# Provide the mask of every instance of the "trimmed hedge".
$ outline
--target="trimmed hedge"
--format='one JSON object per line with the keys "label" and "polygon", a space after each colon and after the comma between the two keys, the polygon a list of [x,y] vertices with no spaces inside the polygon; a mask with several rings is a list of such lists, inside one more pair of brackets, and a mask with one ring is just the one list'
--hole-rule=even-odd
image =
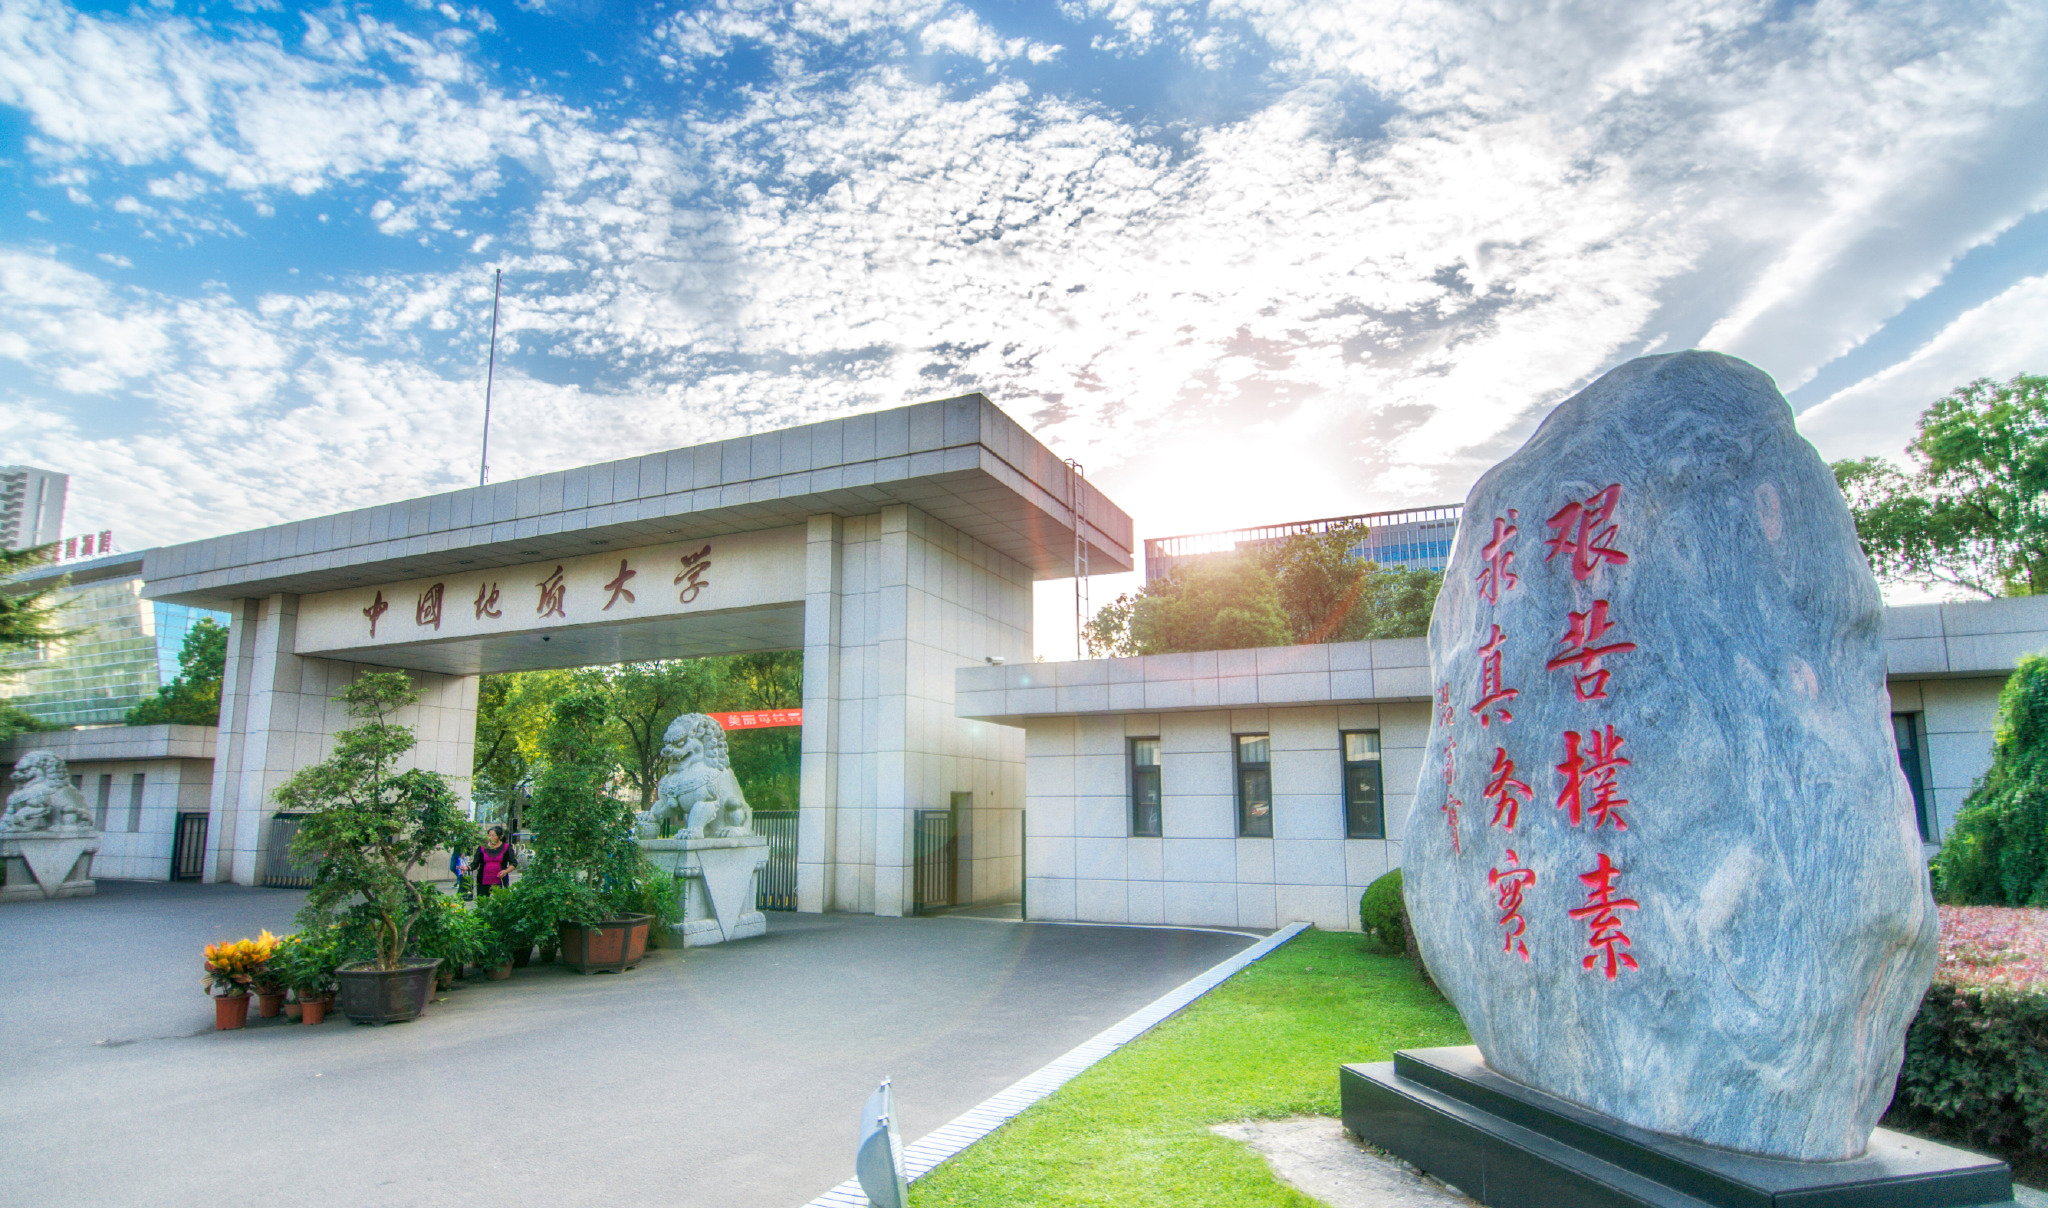
{"label": "trimmed hedge", "polygon": [[1973,1145],[2048,1158],[2048,993],[1961,986],[1937,980],[1928,991],[1907,1035],[1905,1059],[1891,1111],[1902,1122],[1929,1122]]}
{"label": "trimmed hedge", "polygon": [[1387,955],[1402,955],[1408,950],[1405,929],[1405,910],[1402,899],[1402,872],[1397,868],[1385,874],[1371,883],[1362,895],[1359,910],[1361,929],[1377,946],[1380,952]]}

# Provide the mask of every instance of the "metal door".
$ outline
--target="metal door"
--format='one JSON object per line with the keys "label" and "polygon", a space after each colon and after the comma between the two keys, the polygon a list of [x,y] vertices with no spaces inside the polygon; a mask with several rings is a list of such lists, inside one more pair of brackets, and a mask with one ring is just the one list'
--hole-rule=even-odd
{"label": "metal door", "polygon": [[176,821],[171,876],[172,881],[199,880],[203,877],[205,848],[208,818],[206,813],[178,813]]}
{"label": "metal door", "polygon": [[955,847],[953,817],[950,810],[919,810],[915,815],[914,882],[914,913],[924,913],[932,909],[951,906],[954,902]]}
{"label": "metal door", "polygon": [[752,816],[753,829],[769,840],[769,856],[757,882],[757,909],[764,911],[795,911],[797,907],[797,811],[756,811]]}

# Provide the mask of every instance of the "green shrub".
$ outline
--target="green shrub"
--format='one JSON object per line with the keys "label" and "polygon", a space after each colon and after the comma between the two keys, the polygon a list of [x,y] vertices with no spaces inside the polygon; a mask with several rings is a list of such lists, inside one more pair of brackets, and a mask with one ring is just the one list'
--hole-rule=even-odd
{"label": "green shrub", "polygon": [[676,941],[670,928],[680,920],[683,880],[656,867],[650,862],[645,862],[628,890],[613,895],[613,902],[619,914],[645,914],[653,916],[649,929],[649,945],[656,947],[665,947]]}
{"label": "green shrub", "polygon": [[2036,655],[2023,658],[2001,693],[1992,765],[1970,793],[1935,863],[1936,894],[1942,902],[1963,905],[2048,906],[2048,657]]}
{"label": "green shrub", "polygon": [[2048,993],[1959,986],[1937,981],[1928,991],[1907,1035],[1905,1057],[1891,1115],[1902,1123],[1930,1123],[1972,1145],[2048,1158]]}
{"label": "green shrub", "polygon": [[1402,874],[1398,867],[1372,882],[1363,893],[1359,907],[1361,928],[1382,954],[1401,955],[1407,950],[1404,922],[1405,910],[1402,899]]}
{"label": "green shrub", "polygon": [[422,914],[413,931],[413,955],[425,958],[441,958],[444,972],[454,976],[469,964],[492,968],[509,958],[509,949],[497,932],[478,912],[467,907],[458,897],[442,895]]}
{"label": "green shrub", "polygon": [[1972,1145],[2015,1157],[2048,1159],[2048,910],[1983,906],[1965,907],[1942,905],[1940,955],[1934,981],[1907,1033],[1905,1057],[1889,1119],[1908,1127],[1919,1124]]}

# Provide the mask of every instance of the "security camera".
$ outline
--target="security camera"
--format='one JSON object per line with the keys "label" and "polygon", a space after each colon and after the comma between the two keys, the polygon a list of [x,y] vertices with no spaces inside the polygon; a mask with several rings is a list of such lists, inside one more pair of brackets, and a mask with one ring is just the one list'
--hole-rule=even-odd
{"label": "security camera", "polygon": [[999,666],[1004,664],[1005,660],[1004,656],[993,655],[985,656],[985,662],[990,665],[995,666]]}

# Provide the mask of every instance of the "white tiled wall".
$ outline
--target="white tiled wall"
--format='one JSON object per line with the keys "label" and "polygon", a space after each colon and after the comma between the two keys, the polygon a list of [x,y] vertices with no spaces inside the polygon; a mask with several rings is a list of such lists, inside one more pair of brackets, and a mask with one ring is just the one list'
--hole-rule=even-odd
{"label": "white tiled wall", "polygon": [[[1149,713],[1102,713],[1026,718],[1027,908],[1032,919],[1270,928],[1301,919],[1327,929],[1357,929],[1357,902],[1366,885],[1399,862],[1399,838],[1412,797],[1430,716],[1425,703],[1330,704]],[[1338,733],[1348,729],[1377,729],[1381,734],[1387,840],[1345,839]],[[1272,736],[1274,837],[1237,838],[1232,735],[1263,732]],[[1130,837],[1127,739],[1157,736],[1161,742],[1162,838]]]}
{"label": "white tiled wall", "polygon": [[[333,734],[355,723],[335,698],[366,665],[291,654],[298,598],[275,596],[260,600],[245,600],[232,625],[223,685],[222,722],[209,808],[207,879],[255,885],[261,877],[276,789],[297,769],[322,760],[332,751]],[[407,672],[422,696],[419,702],[393,715],[392,722],[412,727],[419,741],[405,763],[449,776],[467,803],[474,742],[477,677]]]}
{"label": "white tiled wall", "polygon": [[[80,778],[81,789],[102,827],[101,847],[92,867],[95,878],[163,881],[169,878],[174,830],[178,812],[205,812],[211,775],[210,760],[164,758],[135,760],[80,760],[69,763],[70,773]],[[110,777],[106,817],[98,819],[100,778]],[[140,810],[132,813],[133,779],[138,774],[144,776]]]}
{"label": "white tiled wall", "polygon": [[911,907],[914,811],[950,808],[954,792],[972,793],[973,807],[961,820],[961,900],[992,900],[1014,895],[1019,883],[1024,738],[1015,728],[955,717],[954,673],[991,655],[1010,660],[1028,659],[1031,648],[1031,582],[1028,568],[910,507],[898,505],[864,517],[814,519],[811,526],[806,601],[806,746],[799,877],[799,908],[899,915]]}
{"label": "white tiled wall", "polygon": [[1893,712],[1920,714],[1923,772],[1926,790],[1931,794],[1938,828],[1935,841],[1946,835],[1971,788],[1988,768],[1991,760],[1998,700],[2005,678],[1957,678],[1936,680],[1894,681],[1890,684]]}

